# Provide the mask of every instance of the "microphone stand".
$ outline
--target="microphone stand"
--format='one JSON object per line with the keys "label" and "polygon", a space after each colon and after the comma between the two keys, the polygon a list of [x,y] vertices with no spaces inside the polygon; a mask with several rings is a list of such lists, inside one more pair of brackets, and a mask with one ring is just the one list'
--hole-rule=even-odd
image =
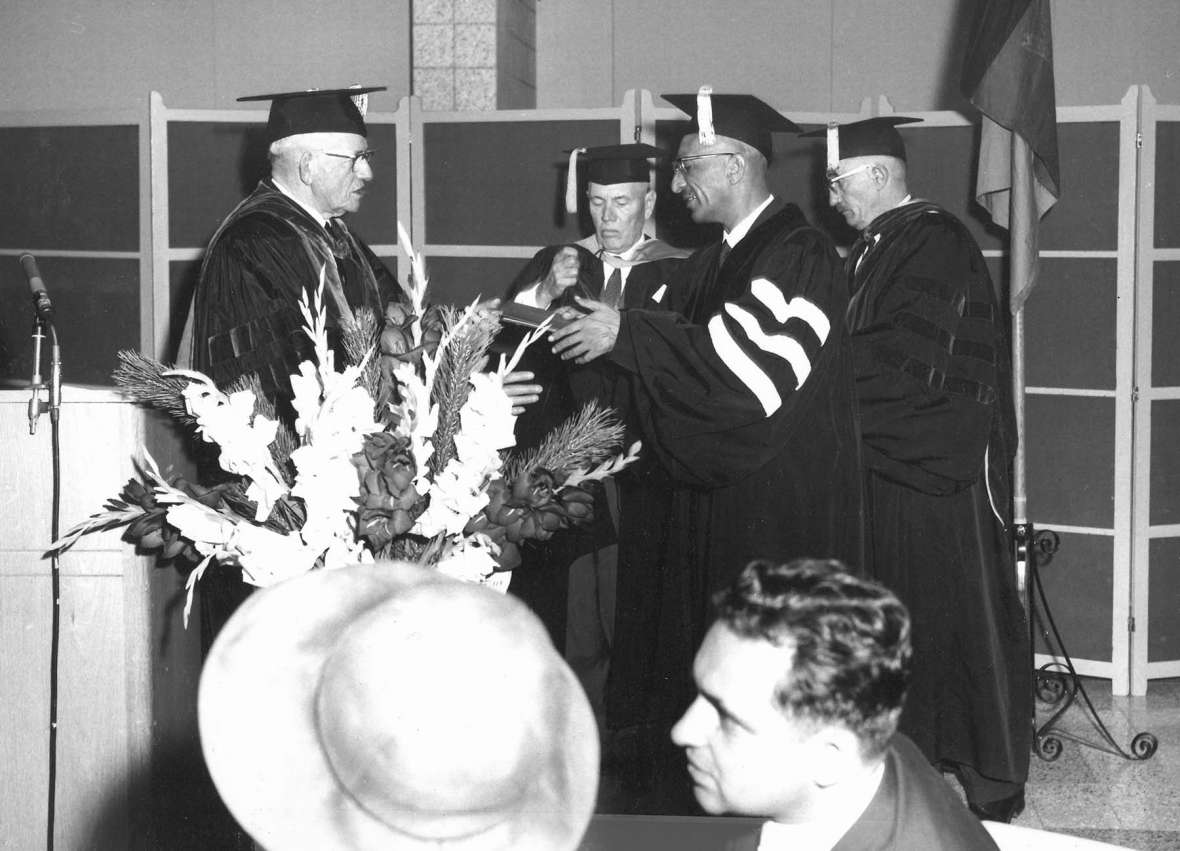
{"label": "microphone stand", "polygon": [[[30,435],[35,434],[38,417],[48,410],[51,427],[52,495],[51,518],[51,541],[60,538],[61,479],[60,433],[61,381],[61,349],[56,329],[52,321],[37,314],[34,328],[34,359],[31,398],[28,405]],[[60,643],[60,610],[61,582],[59,556],[55,551],[51,556],[51,637],[49,675],[48,786],[46,849],[53,851],[55,827],[59,667]],[[45,388],[41,373],[42,342],[47,327],[51,343],[51,360],[48,402],[42,401],[40,393]]]}

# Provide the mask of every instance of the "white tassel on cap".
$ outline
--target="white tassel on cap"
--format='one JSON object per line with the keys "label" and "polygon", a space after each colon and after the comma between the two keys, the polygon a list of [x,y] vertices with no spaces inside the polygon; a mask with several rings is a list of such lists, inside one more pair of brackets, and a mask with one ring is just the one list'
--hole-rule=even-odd
{"label": "white tassel on cap", "polygon": [[[349,97],[357,108],[362,118],[366,117],[367,111],[368,96],[367,92],[362,94],[356,95]],[[348,88],[362,88],[361,84],[354,84]]]}
{"label": "white tassel on cap", "polygon": [[583,147],[572,149],[570,153],[565,196],[565,202],[566,212],[570,214],[576,214],[578,209],[577,200],[577,159],[579,154],[585,153],[587,149]]}
{"label": "white tassel on cap", "polygon": [[711,97],[713,90],[710,85],[704,85],[699,88],[697,96],[697,108],[698,140],[701,146],[705,147],[713,145],[717,139],[713,124],[713,114]]}
{"label": "white tassel on cap", "polygon": [[837,170],[840,161],[838,124],[834,122],[830,122],[827,128],[827,160],[826,167],[829,172]]}

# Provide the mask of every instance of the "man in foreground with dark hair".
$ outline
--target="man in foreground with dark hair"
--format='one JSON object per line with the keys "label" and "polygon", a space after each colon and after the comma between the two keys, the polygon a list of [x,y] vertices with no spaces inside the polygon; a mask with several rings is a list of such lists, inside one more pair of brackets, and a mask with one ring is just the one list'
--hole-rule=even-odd
{"label": "man in foreground with dark hair", "polygon": [[907,737],[895,732],[908,683],[911,652],[909,615],[902,603],[883,586],[851,575],[837,561],[797,560],[784,565],[755,561],[715,599],[718,614],[696,657],[693,672],[699,694],[672,731],[673,741],[685,749],[695,797],[706,812],[767,817],[760,829],[728,846],[734,851],[787,848],[862,851],[869,849],[995,849],[989,834]]}

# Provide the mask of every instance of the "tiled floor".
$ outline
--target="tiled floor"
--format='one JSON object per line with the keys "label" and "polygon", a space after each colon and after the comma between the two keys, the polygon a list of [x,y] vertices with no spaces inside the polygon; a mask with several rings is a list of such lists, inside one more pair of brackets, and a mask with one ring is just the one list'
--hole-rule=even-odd
{"label": "tiled floor", "polygon": [[[1129,753],[1132,739],[1140,732],[1152,733],[1158,741],[1158,750],[1149,759],[1134,761],[1062,738],[1061,756],[1050,762],[1033,755],[1026,795],[1027,805],[1017,824],[1079,835],[1144,851],[1180,848],[1180,679],[1149,681],[1147,697],[1112,697],[1109,681],[1086,678],[1081,683],[1115,743]],[[1096,726],[1089,719],[1080,695],[1053,727],[1111,750]],[[1038,724],[1044,724],[1056,708],[1038,703]]]}

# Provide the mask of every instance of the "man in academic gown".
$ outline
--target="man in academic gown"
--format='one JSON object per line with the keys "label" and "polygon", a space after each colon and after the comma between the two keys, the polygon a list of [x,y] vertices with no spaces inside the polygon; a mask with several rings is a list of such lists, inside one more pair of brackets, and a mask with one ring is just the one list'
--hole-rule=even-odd
{"label": "man in academic gown", "polygon": [[[324,272],[324,311],[331,339],[341,358],[340,329],[354,321],[356,311],[367,308],[380,324],[387,302],[399,299],[400,287],[383,263],[349,230],[342,217],[358,210],[373,174],[363,114],[367,94],[384,86],[248,96],[240,101],[270,100],[267,128],[271,173],[223,220],[206,250],[177,361],[209,376],[223,390],[250,374],[257,375],[263,394],[288,426],[295,424],[290,376],[312,353],[299,304],[314,293]],[[209,646],[221,627],[253,587],[241,581],[240,571],[220,566],[203,574],[200,592],[203,645]],[[211,459],[202,459],[212,475],[220,475]]]}
{"label": "man in academic gown", "polygon": [[911,634],[906,608],[889,589],[853,575],[836,561],[798,560],[787,564],[754,562],[717,599],[717,617],[695,658],[693,672],[698,694],[674,729],[673,738],[685,751],[694,794],[707,813],[760,817],[767,820],[725,844],[726,851],[994,851],[997,844],[906,736],[895,732],[910,670]]}
{"label": "man in academic gown", "polygon": [[607,358],[628,373],[645,446],[672,484],[668,521],[650,529],[642,542],[624,535],[621,543],[615,651],[607,692],[608,727],[633,741],[637,811],[660,812],[689,807],[676,754],[669,746],[668,729],[692,696],[690,673],[693,654],[707,628],[709,595],[730,582],[753,557],[839,556],[859,561],[859,488],[848,354],[841,320],[848,300],[841,262],[831,241],[808,223],[799,209],[770,194],[766,174],[773,130],[796,131],[795,125],[757,98],[739,95],[710,96],[704,89],[699,95],[664,96],[696,119],[698,129],[681,140],[671,188],[683,198],[695,222],[721,224],[723,238],[693,254],[669,288],[667,311],[597,309],[553,333],[559,345],[600,332],[612,341]]}
{"label": "man in academic gown", "polygon": [[[662,157],[664,152],[650,145],[636,143],[577,149],[571,152],[566,201],[568,213],[577,214],[578,161],[586,162],[586,203],[595,232],[574,244],[544,247],[519,273],[507,294],[515,303],[551,311],[566,309],[579,316],[587,310],[578,302],[607,304],[618,310],[642,308],[658,310],[665,299],[672,276],[689,252],[669,245],[646,231],[657,198],[651,183],[652,160]],[[561,532],[548,542],[530,542],[522,549],[523,565],[515,571],[511,588],[538,612],[584,686],[601,723],[604,714],[603,699],[613,637],[618,536],[629,533],[642,536],[653,523],[662,522],[666,491],[656,465],[644,459],[606,483],[596,501],[594,522]],[[582,364],[555,356],[544,342],[527,350],[522,368],[533,371],[542,390],[541,400],[521,414],[517,424],[517,447],[533,447],[542,441],[551,431],[590,402],[614,410],[626,427],[625,446],[639,438],[625,373],[605,358]]]}
{"label": "man in academic gown", "polygon": [[985,818],[1008,821],[1023,808],[1023,789],[1028,769],[1032,717],[1031,662],[1027,621],[1018,595],[1011,539],[1011,464],[1016,443],[1007,333],[982,253],[963,224],[945,210],[908,192],[905,145],[895,126],[915,119],[876,118],[819,131],[828,135],[829,201],[860,234],[847,259],[853,293],[846,320],[853,351],[866,493],[866,568],[909,606],[914,626],[914,674],[901,726],[931,762],[958,775],[972,809]]}
{"label": "man in academic gown", "polygon": [[354,311],[367,307],[380,322],[387,302],[401,293],[395,278],[366,245],[349,230],[342,217],[358,209],[373,175],[360,103],[367,93],[385,88],[322,90],[244,97],[242,101],[271,100],[267,129],[272,173],[226,217],[212,239],[203,260],[181,356],[224,388],[250,372],[258,375],[264,392],[285,416],[290,414],[290,375],[311,352],[299,307],[300,298],[315,292],[323,269],[325,281],[324,308],[332,334],[353,321]]}

